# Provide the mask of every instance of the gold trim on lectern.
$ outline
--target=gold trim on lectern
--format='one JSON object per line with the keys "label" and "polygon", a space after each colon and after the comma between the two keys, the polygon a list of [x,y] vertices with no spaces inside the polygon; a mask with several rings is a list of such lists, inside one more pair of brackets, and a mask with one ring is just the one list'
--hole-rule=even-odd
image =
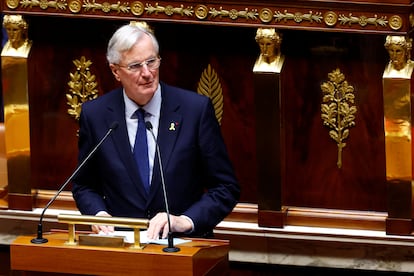
{"label": "gold trim on lectern", "polygon": [[141,249],[145,248],[140,244],[140,229],[147,229],[149,224],[149,220],[147,219],[128,218],[122,217],[106,217],[94,216],[82,215],[62,214],[58,214],[58,222],[64,223],[68,223],[68,240],[66,244],[71,245],[76,245],[77,243],[75,239],[75,224],[90,225],[106,225],[122,227],[131,228],[134,230],[134,243],[131,248]]}

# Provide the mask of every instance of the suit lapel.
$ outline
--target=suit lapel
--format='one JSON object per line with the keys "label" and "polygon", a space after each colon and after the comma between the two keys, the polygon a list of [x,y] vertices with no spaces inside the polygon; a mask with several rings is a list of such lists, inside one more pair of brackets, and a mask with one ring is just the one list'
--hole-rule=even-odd
{"label": "suit lapel", "polygon": [[[161,113],[159,124],[157,141],[159,146],[164,174],[168,167],[171,155],[180,132],[182,119],[181,114],[177,112],[180,107],[174,96],[174,90],[162,84],[161,89],[162,96]],[[154,161],[153,180],[150,195],[150,201],[157,193],[158,189],[161,189],[161,182],[160,169],[158,159],[158,155]],[[164,180],[168,183],[168,178]]]}
{"label": "suit lapel", "polygon": [[114,99],[107,106],[106,118],[105,119],[109,127],[115,120],[119,123],[119,127],[114,131],[111,138],[114,145],[117,150],[118,154],[124,165],[129,173],[132,182],[135,183],[137,187],[144,196],[146,193],[144,189],[133,157],[128,134],[125,117],[125,105],[123,100],[123,96],[122,89],[119,89],[114,96]]}

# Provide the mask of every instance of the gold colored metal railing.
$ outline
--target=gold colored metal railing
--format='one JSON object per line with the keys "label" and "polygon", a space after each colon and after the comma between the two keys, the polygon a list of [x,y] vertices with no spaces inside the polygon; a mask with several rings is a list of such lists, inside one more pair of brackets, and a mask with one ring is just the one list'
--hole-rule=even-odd
{"label": "gold colored metal railing", "polygon": [[149,220],[145,219],[130,218],[118,217],[110,217],[92,216],[84,215],[62,214],[58,214],[58,222],[68,224],[68,240],[66,244],[71,245],[76,245],[77,243],[75,239],[75,225],[104,225],[115,226],[119,227],[132,228],[134,232],[134,242],[132,248],[142,249],[143,247],[140,241],[140,229],[147,229],[149,224]]}

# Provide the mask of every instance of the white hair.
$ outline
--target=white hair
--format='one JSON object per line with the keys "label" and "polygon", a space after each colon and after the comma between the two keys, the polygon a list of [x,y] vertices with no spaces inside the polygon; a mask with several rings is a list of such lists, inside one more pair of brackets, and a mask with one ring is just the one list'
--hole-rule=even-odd
{"label": "white hair", "polygon": [[110,40],[108,44],[106,57],[108,62],[111,64],[118,64],[121,60],[121,56],[122,52],[130,50],[142,37],[148,35],[152,40],[157,56],[159,51],[159,45],[157,40],[151,30],[146,29],[141,26],[133,24],[129,24],[121,27],[114,33]]}

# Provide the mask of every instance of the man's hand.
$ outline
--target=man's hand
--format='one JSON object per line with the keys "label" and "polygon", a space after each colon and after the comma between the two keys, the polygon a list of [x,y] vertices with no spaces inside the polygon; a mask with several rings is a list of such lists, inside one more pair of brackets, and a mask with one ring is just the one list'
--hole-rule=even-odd
{"label": "man's hand", "polygon": [[[169,230],[168,226],[167,213],[159,213],[149,221],[149,227],[147,231],[147,235],[148,239],[152,239],[155,240],[160,238],[166,238],[168,234]],[[189,219],[183,216],[170,215],[171,231],[174,232],[184,232],[191,231],[193,226]]]}
{"label": "man's hand", "polygon": [[[91,227],[93,232],[98,234],[98,233],[102,232],[106,234],[114,232],[114,228],[113,226],[97,225],[92,225]],[[110,217],[112,216],[105,211],[101,211],[97,213],[96,216],[101,216]]]}

